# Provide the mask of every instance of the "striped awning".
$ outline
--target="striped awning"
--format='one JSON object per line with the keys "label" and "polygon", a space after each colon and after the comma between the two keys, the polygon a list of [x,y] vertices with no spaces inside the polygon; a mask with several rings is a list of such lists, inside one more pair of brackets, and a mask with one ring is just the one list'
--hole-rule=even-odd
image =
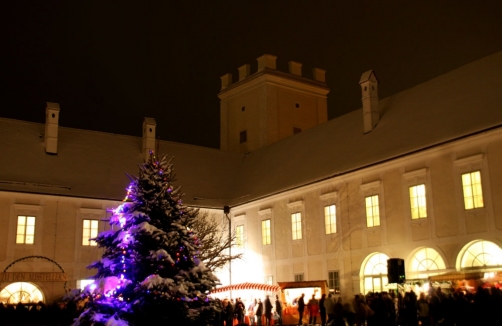
{"label": "striped awning", "polygon": [[251,283],[248,282],[244,283],[236,284],[225,286],[223,286],[215,289],[210,292],[213,293],[217,293],[229,291],[240,290],[245,290],[249,289],[256,290],[261,290],[267,292],[277,292],[281,290],[280,286],[276,285],[263,284],[257,283]]}

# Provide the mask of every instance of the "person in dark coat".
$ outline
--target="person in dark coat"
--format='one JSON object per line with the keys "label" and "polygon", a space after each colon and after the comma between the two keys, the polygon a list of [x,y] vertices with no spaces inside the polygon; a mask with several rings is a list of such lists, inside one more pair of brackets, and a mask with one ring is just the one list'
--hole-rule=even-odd
{"label": "person in dark coat", "polygon": [[276,295],[275,308],[276,313],[278,314],[278,318],[276,322],[274,323],[277,325],[282,325],[282,304],[278,295]]}
{"label": "person in dark coat", "polygon": [[302,293],[302,294],[298,300],[298,305],[299,321],[298,325],[302,326],[302,321],[305,308],[305,303],[304,298],[305,294]]}
{"label": "person in dark coat", "polygon": [[262,324],[262,318],[264,310],[263,308],[263,304],[261,300],[262,299],[258,299],[258,301],[255,316],[256,314],[257,324],[259,326],[263,325]]}
{"label": "person in dark coat", "polygon": [[234,309],[232,303],[229,301],[227,301],[227,304],[225,308],[226,322],[226,326],[231,326],[233,325],[234,313]]}
{"label": "person in dark coat", "polygon": [[237,298],[236,301],[234,308],[234,315],[238,322],[240,324],[244,323],[245,312],[245,308],[241,298]]}
{"label": "person in dark coat", "polygon": [[264,301],[264,308],[265,322],[265,326],[270,326],[271,324],[272,311],[273,307],[271,301],[268,294],[266,297]]}
{"label": "person in dark coat", "polygon": [[326,295],[327,294],[322,294],[321,298],[319,302],[320,314],[321,322],[321,326],[325,326],[326,324],[326,307],[324,306]]}

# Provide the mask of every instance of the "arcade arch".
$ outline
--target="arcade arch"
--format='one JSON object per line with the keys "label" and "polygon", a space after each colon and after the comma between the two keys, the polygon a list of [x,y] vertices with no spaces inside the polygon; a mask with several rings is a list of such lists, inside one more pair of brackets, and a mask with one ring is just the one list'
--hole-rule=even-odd
{"label": "arcade arch", "polygon": [[369,255],[363,263],[361,269],[361,276],[362,282],[361,286],[362,292],[365,294],[369,292],[378,292],[387,291],[388,280],[387,273],[387,261],[389,258],[388,256],[382,253],[374,253]]}
{"label": "arcade arch", "polygon": [[502,268],[502,249],[496,244],[492,242],[484,240],[475,240],[465,245],[459,253],[456,264],[457,270],[476,270],[485,269]]}
{"label": "arcade arch", "polygon": [[27,282],[16,282],[8,285],[3,288],[0,292],[0,302],[7,304],[28,303],[32,303],[45,302],[43,293],[35,284]]}
{"label": "arcade arch", "polygon": [[417,250],[412,256],[408,265],[409,270],[406,270],[407,278],[418,279],[426,279],[430,276],[437,275],[441,271],[445,270],[446,266],[444,261],[442,257],[436,250],[432,248],[425,247]]}

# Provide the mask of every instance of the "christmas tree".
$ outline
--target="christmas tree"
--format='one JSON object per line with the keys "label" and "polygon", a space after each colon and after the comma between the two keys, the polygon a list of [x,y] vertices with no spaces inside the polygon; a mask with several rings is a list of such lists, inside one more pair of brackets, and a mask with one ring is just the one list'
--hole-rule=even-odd
{"label": "christmas tree", "polygon": [[213,317],[218,311],[216,302],[207,296],[208,292],[217,285],[218,279],[198,258],[198,239],[191,229],[199,211],[183,205],[181,189],[173,185],[175,178],[171,162],[164,156],[159,159],[151,152],[148,163],[140,165],[139,177],[132,177],[124,203],[114,210],[110,220],[111,230],[100,233],[95,240],[104,251],[102,258],[88,267],[98,269],[93,282],[82,294],[85,301],[84,311],[75,321],[74,325],[211,325]]}

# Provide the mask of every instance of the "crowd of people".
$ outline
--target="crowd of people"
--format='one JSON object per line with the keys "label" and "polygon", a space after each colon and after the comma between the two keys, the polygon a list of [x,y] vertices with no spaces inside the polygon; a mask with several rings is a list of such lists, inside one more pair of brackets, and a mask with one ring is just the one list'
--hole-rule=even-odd
{"label": "crowd of people", "polygon": [[[231,299],[226,299],[219,301],[221,305],[221,312],[219,318],[218,317],[219,322],[218,326],[229,326],[242,324],[243,325],[269,326],[273,324],[276,325],[282,325],[282,304],[277,294],[274,303],[268,294],[263,301],[260,298],[251,300],[247,307],[240,297],[235,300]],[[272,323],[272,318],[275,321]]]}
{"label": "crowd of people", "polygon": [[[454,291],[447,293],[443,292],[440,288],[432,289],[427,293],[420,292],[418,296],[413,291],[401,293],[390,292],[372,293],[355,295],[354,299],[342,305],[342,298],[333,298],[330,293],[327,297],[324,293],[318,303],[319,313],[311,307],[317,304],[314,296],[306,306],[306,311],[309,315],[309,325],[316,325],[316,316],[320,317],[320,326],[419,326],[456,326],[479,325],[497,325],[496,320],[500,321],[500,313],[502,309],[502,290],[494,287],[490,288],[478,287],[475,292]],[[302,316],[301,307],[299,302],[298,307],[300,316]]]}
{"label": "crowd of people", "polygon": [[35,304],[27,304],[19,303],[15,305],[5,305],[0,302],[0,326],[29,325],[40,325],[63,326],[70,325],[75,317],[77,311],[76,306],[70,303],[58,303],[56,302],[50,305],[46,305],[42,302]]}
{"label": "crowd of people", "polygon": [[[349,302],[342,303],[342,297],[335,298],[332,294],[323,294],[319,300],[314,295],[306,302],[304,293],[294,301],[298,310],[300,326],[304,316],[310,325],[333,326],[457,326],[478,325],[497,325],[492,321],[499,320],[502,309],[502,290],[494,287],[488,288],[478,287],[475,292],[453,291],[447,293],[438,288],[431,288],[427,293],[403,292],[386,292],[362,294],[357,295]],[[246,305],[239,297],[235,300],[218,300],[221,309],[214,326],[252,325],[261,326],[282,325],[283,304],[277,294],[274,300],[267,294],[264,299],[253,299]],[[70,302],[53,304],[48,306],[41,302],[37,304],[0,305],[0,326],[27,325],[44,325],[65,326],[70,324],[77,314],[77,307]]]}

